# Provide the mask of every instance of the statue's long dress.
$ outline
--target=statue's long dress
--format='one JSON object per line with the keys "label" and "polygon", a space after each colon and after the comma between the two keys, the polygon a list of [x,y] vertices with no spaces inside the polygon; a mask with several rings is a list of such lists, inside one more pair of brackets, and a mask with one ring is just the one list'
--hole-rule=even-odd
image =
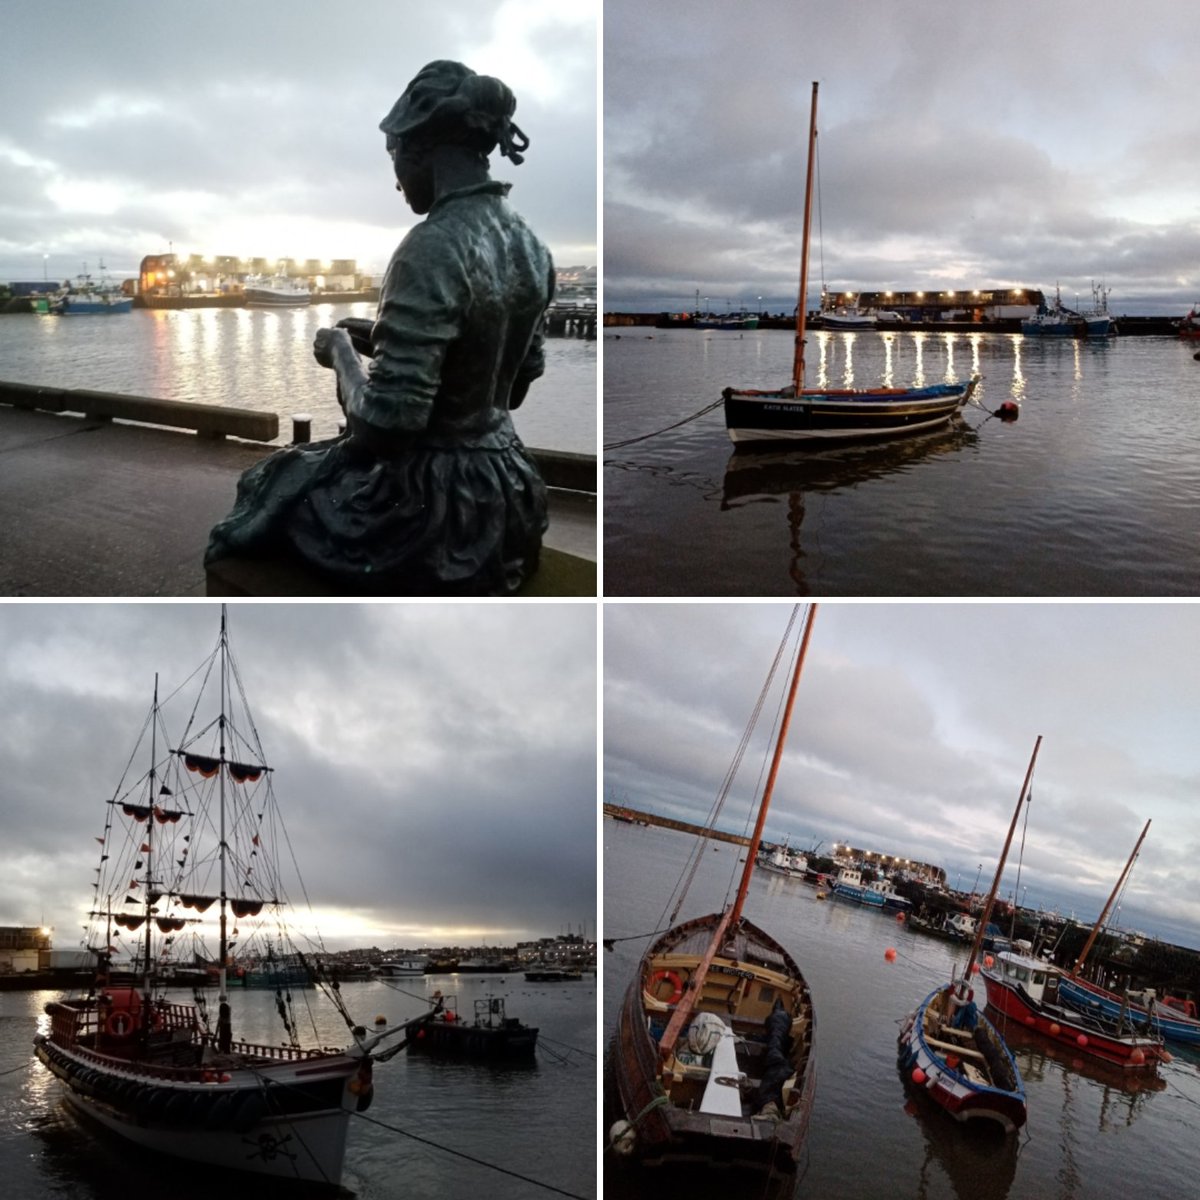
{"label": "statue's long dress", "polygon": [[338,439],[282,449],[243,474],[233,512],[213,529],[205,561],[291,551],[315,569],[358,587],[404,594],[498,594],[516,589],[534,570],[547,521],[545,484],[513,428],[509,409],[544,368],[540,319],[553,294],[554,274],[549,252],[505,201],[509,184],[490,182],[445,195],[404,239],[389,264],[372,338],[373,358],[361,403],[348,411],[348,433]]}

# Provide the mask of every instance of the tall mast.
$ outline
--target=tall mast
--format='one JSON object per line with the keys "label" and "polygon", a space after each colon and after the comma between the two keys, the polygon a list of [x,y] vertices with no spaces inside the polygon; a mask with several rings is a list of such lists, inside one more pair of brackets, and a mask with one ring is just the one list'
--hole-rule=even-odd
{"label": "tall mast", "polygon": [[802,247],[793,372],[793,381],[798,396],[803,387],[805,370],[804,358],[809,251],[816,128],[818,81],[812,83],[812,91],[802,239]]}
{"label": "tall mast", "polygon": [[151,986],[152,921],[151,887],[153,863],[153,837],[155,821],[154,811],[157,798],[156,785],[156,738],[158,719],[158,675],[156,671],[151,719],[151,752],[148,794],[148,809],[146,847],[146,869],[144,878],[146,927],[145,946],[144,990],[149,993]]}
{"label": "tall mast", "polygon": [[797,690],[805,659],[818,604],[812,603],[810,607],[799,649],[768,777],[760,804],[755,827],[747,853],[745,866],[730,918],[730,925],[735,926],[740,918],[746,895],[748,891],[765,825],[765,821],[781,761]]}
{"label": "tall mast", "polygon": [[963,987],[968,983],[980,950],[993,909],[1007,857],[1015,831],[1022,805],[1025,801],[1043,735],[1038,735],[1028,767],[1001,856],[999,860],[987,902],[978,924],[969,960],[963,974]]}
{"label": "tall mast", "polygon": [[1070,972],[1072,976],[1078,975],[1110,911],[1115,900],[1126,880],[1150,826],[1152,821],[1148,820],[1118,880],[1111,893],[1105,906]]}
{"label": "tall mast", "polygon": [[728,931],[738,922],[752,875],[769,805],[780,763],[817,606],[814,602],[810,607],[797,658],[776,743],[771,767],[760,804],[754,832],[747,850],[746,861],[735,902],[723,915],[713,932],[707,948],[688,981],[688,987],[671,1017],[659,1043],[660,1058],[664,1061],[669,1058],[684,1027],[690,1020],[694,1005],[699,996],[709,969]]}
{"label": "tall mast", "polygon": [[220,870],[219,961],[219,1000],[222,1005],[227,1001],[227,962],[228,944],[227,940],[226,835],[225,788],[226,730],[226,660],[227,652],[226,607],[222,604],[220,632],[220,703],[219,732],[219,863]]}

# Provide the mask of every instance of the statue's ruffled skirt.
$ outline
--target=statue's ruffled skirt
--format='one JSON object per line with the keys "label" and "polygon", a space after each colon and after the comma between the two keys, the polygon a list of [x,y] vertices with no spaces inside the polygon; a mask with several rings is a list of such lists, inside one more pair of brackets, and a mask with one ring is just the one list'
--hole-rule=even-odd
{"label": "statue's ruffled skirt", "polygon": [[212,530],[205,563],[225,558],[292,557],[355,591],[409,595],[500,595],[517,589],[536,569],[541,540],[548,524],[546,489],[536,466],[516,437],[497,447],[464,447],[412,440],[402,453],[384,458],[362,451],[353,438],[342,438],[283,449],[247,470],[240,479],[234,511]]}

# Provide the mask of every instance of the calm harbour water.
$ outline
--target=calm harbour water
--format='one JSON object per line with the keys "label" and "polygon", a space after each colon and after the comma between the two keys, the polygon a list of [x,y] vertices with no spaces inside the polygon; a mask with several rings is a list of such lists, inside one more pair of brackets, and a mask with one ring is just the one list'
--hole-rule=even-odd
{"label": "calm harbour water", "polygon": [[[746,907],[748,917],[782,942],[797,960],[812,990],[815,1008],[816,1095],[808,1143],[795,1194],[797,1198],[842,1196],[859,1200],[942,1200],[1101,1200],[1131,1195],[1174,1196],[1190,1192],[1200,1171],[1200,1056],[1172,1047],[1174,1062],[1161,1068],[1158,1086],[1121,1082],[1039,1039],[1008,1037],[1026,1085],[1029,1118],[1026,1130],[1009,1139],[961,1127],[921,1096],[908,1096],[896,1064],[898,1021],[964,961],[966,949],[911,933],[890,916],[832,899],[817,902],[814,887],[760,872],[754,877]],[[655,931],[666,897],[692,846],[686,834],[604,820],[604,936],[617,938]],[[718,910],[743,848],[714,842],[697,877],[681,919]],[[618,943],[604,959],[603,1027],[606,1044],[614,1028],[617,1007],[647,942],[643,939]],[[605,1154],[606,1196],[616,1200],[658,1197],[668,1190],[652,1170],[635,1176],[611,1171]],[[754,1195],[724,1177],[714,1185],[714,1195]],[[896,962],[884,961],[887,947],[897,948]]]}
{"label": "calm harbour water", "polygon": [[[313,417],[313,439],[335,436],[340,415],[332,372],[318,365],[310,352],[315,332],[345,317],[374,317],[373,303],[325,304],[289,310],[210,308],[182,310],[135,310],[127,315],[65,318],[10,313],[0,317],[0,378],[7,381],[121,392],[158,398],[266,410],[280,415],[281,442],[291,440],[291,416],[306,412]],[[551,338],[547,340],[547,369],[513,417],[519,434],[528,446],[593,454],[596,446],[596,343],[574,338]]]}
{"label": "calm harbour water", "polygon": [[[951,430],[887,443],[815,451],[731,449],[720,408],[674,431],[605,454],[605,595],[1139,596],[1200,594],[1200,368],[1181,339],[1133,337],[1096,343],[994,334],[823,332],[809,335],[808,381],[834,387],[937,382],[979,371],[984,378],[976,398],[991,412],[1007,399],[1021,403],[1020,420],[1005,424],[972,405]],[[723,386],[776,387],[790,376],[793,336],[786,331],[733,332],[610,328],[604,339],[604,443],[609,444],[662,429],[717,400]]]}
{"label": "calm harbour water", "polygon": [[[533,984],[512,976],[437,976],[395,981],[402,992],[380,982],[346,983],[342,991],[352,1014],[370,1028],[377,1013],[396,1021],[426,1011],[419,997],[438,989],[457,996],[459,1013],[471,1016],[475,997],[505,996],[507,1015],[540,1028],[536,1065],[508,1068],[401,1054],[375,1068],[375,1100],[363,1118],[351,1118],[343,1191],[364,1200],[489,1197],[498,1200],[525,1200],[557,1193],[447,1153],[452,1150],[540,1182],[571,1196],[596,1196],[595,1111],[596,1065],[594,1058],[565,1050],[569,1046],[595,1055],[596,989],[594,977],[566,984]],[[60,1098],[61,1086],[32,1056],[31,1044],[46,1002],[58,993],[0,992],[0,1162],[4,1195],[12,1200],[40,1200],[51,1195],[90,1200],[152,1195],[177,1200],[212,1200],[213,1195],[285,1195],[287,1188],[215,1174],[147,1155],[106,1134],[79,1123]],[[236,1035],[272,1042],[284,1040],[270,990],[231,991]],[[301,1016],[301,1035],[326,1045],[345,1045],[349,1034],[328,1005],[321,1005],[316,1038]],[[412,1137],[385,1129],[372,1121],[400,1128]]]}

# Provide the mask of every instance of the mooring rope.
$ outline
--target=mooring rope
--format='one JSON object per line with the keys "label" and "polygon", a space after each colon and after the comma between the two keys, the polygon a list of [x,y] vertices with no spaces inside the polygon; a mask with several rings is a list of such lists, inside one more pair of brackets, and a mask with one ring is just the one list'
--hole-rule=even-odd
{"label": "mooring rope", "polygon": [[723,397],[688,417],[664,428],[647,434],[607,444],[602,447],[605,452],[627,446],[647,440],[691,422],[719,407],[724,401]]}
{"label": "mooring rope", "polygon": [[437,1143],[408,1131],[360,1113],[353,1115],[372,1124],[411,1139],[424,1145],[543,1189],[576,1200],[588,1200],[583,1196],[533,1178],[466,1153]]}

